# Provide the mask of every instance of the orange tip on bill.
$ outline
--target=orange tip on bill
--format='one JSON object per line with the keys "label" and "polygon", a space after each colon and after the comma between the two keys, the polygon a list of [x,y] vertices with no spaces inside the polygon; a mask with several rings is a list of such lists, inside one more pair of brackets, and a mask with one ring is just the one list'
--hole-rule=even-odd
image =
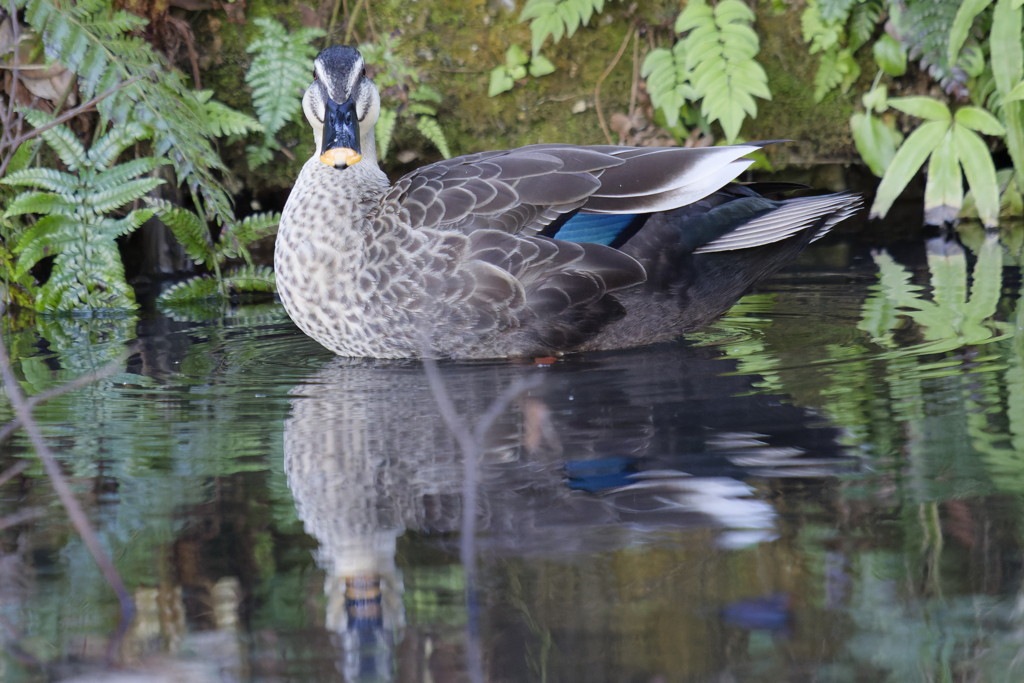
{"label": "orange tip on bill", "polygon": [[347,167],[353,165],[361,160],[361,154],[349,148],[340,147],[327,150],[320,157],[320,161],[326,165],[338,167],[341,166]]}

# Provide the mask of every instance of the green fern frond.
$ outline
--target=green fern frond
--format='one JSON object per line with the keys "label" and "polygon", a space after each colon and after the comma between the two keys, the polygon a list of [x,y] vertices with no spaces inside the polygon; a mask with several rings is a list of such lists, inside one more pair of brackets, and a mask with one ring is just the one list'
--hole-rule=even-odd
{"label": "green fern frond", "polygon": [[276,291],[276,282],[273,269],[265,267],[252,267],[246,266],[231,271],[220,281],[212,277],[196,277],[168,288],[158,298],[159,304],[171,306],[232,296],[246,293],[261,292],[272,293]]}
{"label": "green fern frond", "polygon": [[672,50],[658,48],[649,53],[642,64],[640,75],[646,79],[647,88],[653,105],[664,113],[668,128],[678,126],[681,108],[689,102],[699,100],[699,95],[689,82],[690,73],[686,66],[686,41],[678,41]]}
{"label": "green fern frond", "polygon": [[[79,165],[75,175],[44,169],[24,169],[0,181],[7,185],[42,187],[44,191],[24,191],[9,203],[6,215],[36,214],[41,218],[22,235],[13,251],[18,255],[14,276],[23,277],[43,256],[54,256],[54,261],[50,276],[37,293],[35,304],[38,309],[68,311],[83,308],[134,307],[134,295],[124,279],[124,272],[116,239],[135,230],[154,213],[149,210],[133,211],[118,220],[106,214],[136,200],[164,181],[158,178],[137,178],[160,163],[154,159],[139,160],[111,169],[103,168],[108,159],[113,160],[122,149],[134,142],[133,135],[148,136],[148,130],[140,126],[128,126],[121,130],[114,130],[96,142],[95,148],[77,155],[85,161]],[[43,134],[44,139],[54,141],[66,150],[80,144],[65,126],[57,126]]]}
{"label": "green fern frond", "polygon": [[379,148],[380,161],[386,159],[389,150],[398,116],[396,111],[382,108],[374,128],[375,139]]}
{"label": "green fern frond", "polygon": [[[682,39],[684,46],[673,52],[673,62],[676,67],[675,87],[680,98],[687,94],[678,89],[688,81],[702,101],[701,112],[709,122],[719,120],[730,143],[737,138],[745,116],[756,117],[758,108],[754,97],[771,100],[766,71],[754,59],[760,48],[759,39],[753,29],[754,13],[739,0],[722,0],[713,9],[703,0],[691,0],[676,21],[675,31],[688,34]],[[662,55],[650,69],[652,74],[657,70],[662,81],[657,84],[660,93],[668,98],[669,68],[666,56]],[[678,59],[685,61],[680,73]]]}
{"label": "green fern frond", "polygon": [[158,159],[151,157],[142,157],[116,165],[112,168],[99,172],[90,184],[92,190],[99,193],[115,188],[133,178],[143,175],[168,162],[164,159]]}
{"label": "green fern frond", "polygon": [[91,147],[86,155],[92,166],[99,168],[107,168],[113,163],[123,151],[137,142],[151,137],[152,133],[139,123],[132,121],[125,125],[114,127]]}
{"label": "green fern frond", "polygon": [[262,36],[250,44],[246,49],[255,56],[244,80],[253,89],[252,97],[257,116],[267,135],[272,136],[289,121],[296,120],[301,111],[301,101],[292,95],[307,87],[310,82],[316,48],[311,44],[314,39],[326,35],[322,30],[309,28],[300,29],[290,35],[280,23],[270,17],[259,17],[253,23],[262,29]]}
{"label": "green fern frond", "polygon": [[[132,120],[152,130],[155,155],[169,157],[180,181],[203,200],[205,211],[226,221],[234,218],[231,203],[218,175],[226,170],[211,142],[215,136],[208,124],[204,107],[193,90],[187,86],[181,73],[174,69],[139,34],[147,21],[123,11],[113,11],[108,0],[58,4],[53,0],[26,0],[25,20],[41,36],[47,58],[57,60],[79,76],[79,87],[83,100],[115,88],[132,78],[138,79],[100,102],[96,108],[114,130],[125,128]],[[49,141],[59,153],[75,155],[74,145],[59,147],[60,141]],[[104,154],[108,164],[114,161]]]}
{"label": "green fern frond", "polygon": [[220,295],[219,282],[214,277],[206,276],[198,276],[172,286],[162,292],[156,300],[161,304],[178,304],[200,300],[216,298]]}
{"label": "green fern frond", "polygon": [[260,122],[248,115],[231,108],[217,101],[206,101],[204,105],[208,122],[211,132],[218,137],[233,135],[241,136],[253,132],[264,132],[264,127]]}
{"label": "green fern frond", "polygon": [[107,213],[134,201],[144,196],[156,187],[164,183],[161,178],[142,178],[125,182],[98,192],[94,191],[90,192],[88,196],[83,197],[83,206],[97,213]]}
{"label": "green fern frond", "polygon": [[276,280],[273,268],[262,266],[246,266],[230,271],[224,279],[232,294],[260,292],[271,293],[276,292]]}
{"label": "green fern frond", "polygon": [[57,154],[70,171],[75,171],[84,166],[91,165],[84,148],[72,131],[64,126],[58,126],[42,132],[40,136]]}
{"label": "green fern frond", "polygon": [[216,257],[208,226],[193,212],[161,199],[147,199],[147,203],[154,209],[161,220],[169,227],[176,238],[182,245],[190,258],[199,265]]}
{"label": "green fern frond", "polygon": [[217,245],[217,249],[220,255],[225,258],[236,258],[240,256],[245,246],[276,233],[277,227],[280,221],[280,214],[267,212],[250,215],[244,219],[226,227],[222,232]]}
{"label": "green fern frond", "polygon": [[861,70],[854,56],[855,52],[869,41],[884,13],[883,0],[807,0],[807,6],[801,16],[801,23],[804,41],[810,44],[810,54],[821,53],[819,67],[815,77],[815,100],[819,102],[832,90],[838,87],[845,93],[859,77]]}
{"label": "green fern frond", "polygon": [[8,204],[4,217],[10,217],[33,213],[38,214],[56,214],[69,215],[75,213],[76,203],[67,200],[54,192],[23,192]]}
{"label": "green fern frond", "polygon": [[594,14],[600,14],[603,10],[605,0],[528,0],[519,17],[520,22],[530,21],[532,55],[539,55],[540,48],[549,36],[553,38],[553,43],[557,44],[563,37],[571,37],[580,26],[586,26]]}
{"label": "green fern frond", "polygon": [[421,116],[417,122],[417,128],[426,138],[432,142],[446,159],[451,158],[451,153],[442,129],[436,119],[428,116]]}
{"label": "green fern frond", "polygon": [[69,197],[73,196],[78,188],[77,176],[54,169],[46,168],[30,168],[7,174],[0,182],[6,185],[15,186],[30,186],[42,188]]}

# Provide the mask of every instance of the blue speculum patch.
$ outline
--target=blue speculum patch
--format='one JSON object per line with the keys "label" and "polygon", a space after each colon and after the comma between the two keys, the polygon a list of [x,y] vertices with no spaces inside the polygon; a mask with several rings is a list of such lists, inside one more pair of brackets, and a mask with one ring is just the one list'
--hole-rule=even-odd
{"label": "blue speculum patch", "polygon": [[591,214],[577,213],[564,224],[554,236],[557,239],[579,243],[594,243],[609,246],[631,223],[638,214]]}

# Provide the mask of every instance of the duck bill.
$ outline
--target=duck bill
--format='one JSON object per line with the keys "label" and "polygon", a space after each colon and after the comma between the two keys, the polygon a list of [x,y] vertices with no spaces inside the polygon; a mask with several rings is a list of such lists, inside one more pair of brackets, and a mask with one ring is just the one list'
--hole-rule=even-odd
{"label": "duck bill", "polygon": [[356,163],[361,160],[359,125],[354,101],[350,98],[340,106],[328,98],[323,131],[323,151],[320,157],[320,161],[325,164],[336,168],[343,169]]}

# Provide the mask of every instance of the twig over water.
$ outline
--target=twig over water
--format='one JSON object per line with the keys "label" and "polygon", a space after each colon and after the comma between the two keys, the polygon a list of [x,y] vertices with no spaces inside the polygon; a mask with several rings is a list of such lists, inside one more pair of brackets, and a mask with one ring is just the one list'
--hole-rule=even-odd
{"label": "twig over water", "polygon": [[479,461],[483,454],[484,436],[494,422],[521,393],[537,387],[542,383],[542,376],[534,376],[527,379],[518,379],[511,384],[492,402],[471,431],[457,413],[434,359],[429,356],[429,344],[425,344],[423,361],[430,388],[440,410],[442,418],[458,442],[462,451],[464,472],[462,499],[462,515],[460,535],[460,556],[465,578],[467,610],[467,638],[466,653],[468,674],[472,683],[483,683],[484,679],[479,638],[479,609],[476,594],[475,521]]}
{"label": "twig over water", "polygon": [[135,609],[132,599],[118,572],[104,551],[84,512],[69,486],[55,458],[45,442],[32,414],[33,403],[22,394],[5,347],[0,342],[0,375],[17,417],[33,443],[37,456],[42,463],[72,523],[107,580],[116,593],[121,606],[121,620],[108,645],[107,654],[108,661],[112,660],[118,646],[134,617]]}

